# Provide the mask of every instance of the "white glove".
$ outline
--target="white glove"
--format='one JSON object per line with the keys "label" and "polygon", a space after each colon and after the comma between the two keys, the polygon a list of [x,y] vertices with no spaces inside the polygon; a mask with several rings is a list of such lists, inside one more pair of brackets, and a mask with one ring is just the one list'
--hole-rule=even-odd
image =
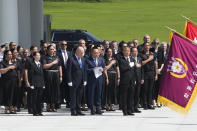
{"label": "white glove", "polygon": [[72,86],[72,82],[70,82],[69,81],[68,86]]}
{"label": "white glove", "polygon": [[134,62],[130,62],[129,65],[131,68],[134,66]]}
{"label": "white glove", "polygon": [[43,86],[43,89],[45,89],[45,86]]}
{"label": "white glove", "polygon": [[31,89],[34,89],[34,86],[30,86]]}
{"label": "white glove", "polygon": [[86,86],[87,84],[87,82],[85,80],[83,85]]}

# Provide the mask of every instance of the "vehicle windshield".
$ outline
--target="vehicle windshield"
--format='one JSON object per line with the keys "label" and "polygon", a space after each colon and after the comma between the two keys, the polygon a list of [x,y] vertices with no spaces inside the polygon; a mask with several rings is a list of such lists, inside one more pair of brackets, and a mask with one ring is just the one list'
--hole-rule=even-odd
{"label": "vehicle windshield", "polygon": [[55,34],[54,32],[53,38],[52,36],[53,41],[60,41],[64,40],[69,41],[74,41],[75,39],[73,33],[61,32],[56,32]]}
{"label": "vehicle windshield", "polygon": [[96,42],[101,42],[101,40],[100,40],[94,36],[87,32],[83,32],[89,36],[89,38]]}

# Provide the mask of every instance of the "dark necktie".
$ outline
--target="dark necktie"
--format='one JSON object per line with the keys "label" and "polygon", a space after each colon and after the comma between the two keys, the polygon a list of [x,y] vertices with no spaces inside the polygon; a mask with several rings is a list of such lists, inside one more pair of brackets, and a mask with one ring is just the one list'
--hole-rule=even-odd
{"label": "dark necktie", "polygon": [[129,58],[126,58],[127,62],[129,62]]}
{"label": "dark necktie", "polygon": [[38,68],[40,68],[40,63],[37,64]]}

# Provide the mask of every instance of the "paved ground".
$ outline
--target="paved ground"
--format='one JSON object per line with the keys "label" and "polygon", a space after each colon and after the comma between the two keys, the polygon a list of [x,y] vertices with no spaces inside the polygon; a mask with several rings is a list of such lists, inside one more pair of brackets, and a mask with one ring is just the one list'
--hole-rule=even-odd
{"label": "paved ground", "polygon": [[122,116],[122,112],[118,110],[115,112],[106,112],[101,116],[90,116],[88,111],[86,116],[70,116],[70,112],[64,107],[56,113],[52,113],[44,112],[44,116],[34,116],[27,114],[26,109],[19,113],[15,115],[7,115],[3,114],[3,109],[0,109],[1,114],[0,115],[0,131],[95,131],[152,131],[197,131],[197,101],[195,101],[191,110],[188,115],[181,115],[165,107],[159,108],[153,111],[151,110],[145,110],[147,111],[142,110],[142,113],[138,114],[134,116]]}

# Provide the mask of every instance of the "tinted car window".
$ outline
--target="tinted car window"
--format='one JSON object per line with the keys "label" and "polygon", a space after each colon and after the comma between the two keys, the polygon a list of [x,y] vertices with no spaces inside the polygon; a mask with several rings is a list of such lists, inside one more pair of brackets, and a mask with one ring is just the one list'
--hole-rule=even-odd
{"label": "tinted car window", "polygon": [[82,33],[76,33],[75,36],[76,34],[76,39],[74,40],[79,41],[81,39],[85,40],[86,42],[88,40],[86,35]]}
{"label": "tinted car window", "polygon": [[53,39],[54,37],[53,41],[60,41],[64,40],[69,41],[74,41],[75,40],[74,35],[74,33],[69,33],[61,32],[57,32],[55,33]]}

